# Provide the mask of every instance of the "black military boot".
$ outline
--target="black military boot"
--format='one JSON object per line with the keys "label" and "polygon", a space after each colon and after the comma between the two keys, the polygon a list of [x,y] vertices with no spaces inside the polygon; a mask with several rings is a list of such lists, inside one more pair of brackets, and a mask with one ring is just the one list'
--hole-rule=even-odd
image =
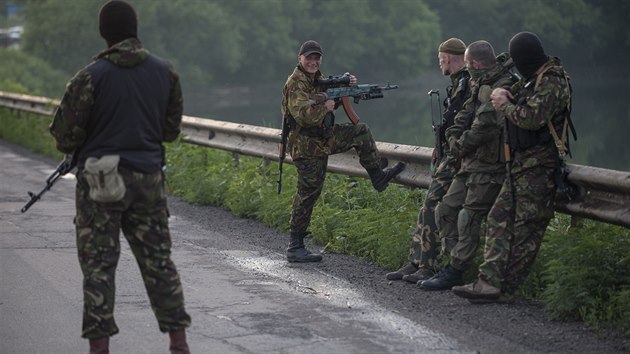
{"label": "black military boot", "polygon": [[317,262],[321,261],[323,257],[319,254],[313,253],[306,249],[304,243],[304,239],[307,234],[305,233],[293,233],[293,231],[290,235],[290,243],[287,249],[287,258],[288,262]]}
{"label": "black military boot", "polygon": [[449,265],[440,270],[437,274],[428,280],[420,281],[416,284],[421,288],[427,290],[450,290],[454,286],[463,285],[463,271],[457,269]]}
{"label": "black military boot", "polygon": [[387,188],[388,182],[404,170],[406,164],[399,162],[392,167],[383,170],[379,169],[373,169],[367,170],[368,174],[370,178],[374,188],[379,192],[381,192]]}

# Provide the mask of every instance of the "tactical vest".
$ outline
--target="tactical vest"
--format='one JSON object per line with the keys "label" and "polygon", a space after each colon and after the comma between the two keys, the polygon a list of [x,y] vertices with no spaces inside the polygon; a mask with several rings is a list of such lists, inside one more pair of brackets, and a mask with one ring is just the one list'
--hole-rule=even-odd
{"label": "tactical vest", "polygon": [[462,108],[467,98],[466,94],[468,90],[470,75],[467,71],[463,71],[458,81],[458,87],[459,91],[453,96],[453,87],[449,86],[447,89],[447,97],[444,101],[445,110],[443,114],[444,122],[443,128],[444,130],[454,124],[454,118],[456,115]]}
{"label": "tactical vest", "polygon": [[[523,129],[517,126],[508,119],[506,119],[506,123],[508,136],[508,141],[511,149],[521,151],[540,145],[546,145],[555,144],[561,158],[570,153],[569,144],[567,137],[567,128],[570,127],[575,141],[577,139],[576,132],[571,119],[571,109],[572,89],[566,73],[563,71],[562,75],[550,70],[550,74],[559,76],[566,80],[570,93],[569,102],[564,113],[564,121],[562,126],[558,128],[554,126],[551,120],[547,121],[547,126],[539,128],[538,130],[529,130]],[[536,91],[544,74],[553,66],[547,65],[534,77],[524,84],[523,88],[529,93]],[[519,97],[517,100],[517,105],[523,105],[527,102],[527,97]],[[529,90],[533,84],[533,90]]]}

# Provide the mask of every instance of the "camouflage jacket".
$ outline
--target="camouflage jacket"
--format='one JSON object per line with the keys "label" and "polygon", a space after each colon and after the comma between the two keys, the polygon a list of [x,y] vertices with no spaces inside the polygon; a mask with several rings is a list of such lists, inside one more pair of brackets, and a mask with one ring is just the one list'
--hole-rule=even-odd
{"label": "camouflage jacket", "polygon": [[[548,124],[549,120],[560,137],[562,134],[562,130],[565,119],[569,113],[571,96],[570,79],[558,58],[551,58],[548,62],[541,67],[532,78],[521,80],[511,87],[515,103],[509,102],[502,107],[505,117],[520,129],[542,133],[546,134],[549,130]],[[516,149],[514,157],[513,172],[518,172],[518,170],[543,165],[551,168],[555,166],[558,152],[553,141],[548,138],[546,143],[533,146],[524,150]]]}
{"label": "camouflage jacket", "polygon": [[67,84],[66,91],[50,127],[50,131],[56,141],[58,150],[65,153],[72,153],[78,150],[78,163],[80,168],[87,157],[98,157],[108,154],[116,154],[121,156],[121,165],[143,172],[152,172],[160,168],[163,161],[163,152],[162,141],[174,141],[180,133],[183,108],[183,99],[178,76],[167,62],[149,53],[136,38],[130,38],[112,46],[97,55],[93,62],[77,73]]}
{"label": "camouflage jacket", "polygon": [[462,157],[461,166],[461,171],[470,172],[500,172],[505,170],[504,160],[502,151],[503,137],[503,115],[495,110],[490,99],[490,94],[495,87],[510,88],[513,82],[509,69],[499,64],[485,72],[478,80],[471,80],[471,98],[465,102],[463,109],[456,115],[454,125],[446,130],[446,136],[450,146],[460,152]]}
{"label": "camouflage jacket", "polygon": [[288,78],[284,86],[281,110],[284,117],[290,116],[294,118],[297,125],[289,134],[288,141],[288,150],[293,160],[326,156],[331,153],[328,140],[320,137],[310,137],[298,133],[301,128],[320,127],[327,112],[325,105],[317,102],[322,102],[316,95],[324,90],[314,83],[314,79],[323,78],[322,74],[318,71],[313,79],[298,65],[293,72]]}

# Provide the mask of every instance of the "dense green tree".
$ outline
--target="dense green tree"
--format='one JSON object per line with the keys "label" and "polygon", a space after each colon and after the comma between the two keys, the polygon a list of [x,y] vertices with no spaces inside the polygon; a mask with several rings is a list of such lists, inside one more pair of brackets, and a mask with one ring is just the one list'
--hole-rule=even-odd
{"label": "dense green tree", "polygon": [[53,68],[46,62],[21,51],[0,49],[0,80],[0,90],[11,91],[18,89],[18,91],[34,95],[40,95],[55,98],[60,98],[63,94],[67,78],[65,74]]}
{"label": "dense green tree", "polygon": [[94,54],[105,47],[104,42],[99,36],[97,19],[97,15],[101,2],[97,1],[81,1],[71,2],[64,0],[52,0],[42,1],[28,1],[25,14],[26,18],[25,32],[23,36],[23,50],[44,60],[57,69],[69,73],[73,73],[83,67]]}

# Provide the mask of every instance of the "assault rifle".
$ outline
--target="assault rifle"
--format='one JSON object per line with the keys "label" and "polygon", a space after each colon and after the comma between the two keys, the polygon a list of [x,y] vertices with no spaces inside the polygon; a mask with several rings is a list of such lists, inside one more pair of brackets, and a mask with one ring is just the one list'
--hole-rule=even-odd
{"label": "assault rifle", "polygon": [[26,212],[31,206],[41,198],[43,194],[52,188],[52,187],[60,177],[70,172],[76,165],[76,154],[68,154],[63,161],[59,163],[56,169],[46,180],[46,185],[37,195],[28,190],[28,194],[31,198],[29,201],[21,210],[22,213]]}
{"label": "assault rifle", "polygon": [[286,154],[286,147],[288,136],[290,129],[289,117],[288,113],[283,117],[282,124],[281,138],[279,146],[279,176],[277,182],[277,193],[280,194],[282,187],[282,182],[283,164]]}
{"label": "assault rifle", "polygon": [[390,85],[389,83],[385,86],[380,86],[376,84],[362,84],[351,86],[337,87],[329,88],[325,91],[316,95],[316,99],[314,103],[318,104],[330,99],[338,102],[340,100],[347,116],[354,125],[359,123],[360,119],[352,107],[350,101],[351,96],[353,99],[354,103],[359,103],[360,100],[369,100],[384,97],[383,91],[397,89],[399,85]]}
{"label": "assault rifle", "polygon": [[[431,90],[427,93],[430,97],[431,113],[432,122],[432,126],[435,136],[435,147],[437,163],[439,164],[441,162],[443,154],[442,129],[444,123],[444,119],[441,108],[440,101],[439,90]],[[440,115],[436,115],[434,111],[433,95],[437,95],[437,105],[440,106],[438,111]]]}

